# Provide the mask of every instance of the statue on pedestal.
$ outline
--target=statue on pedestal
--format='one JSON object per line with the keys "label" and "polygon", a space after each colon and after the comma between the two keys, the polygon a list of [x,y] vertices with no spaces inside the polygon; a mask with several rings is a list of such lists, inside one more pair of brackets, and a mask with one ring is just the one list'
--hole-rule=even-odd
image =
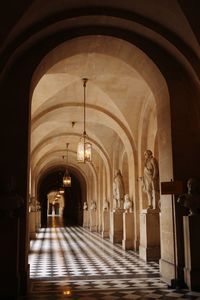
{"label": "statue on pedestal", "polygon": [[133,203],[130,199],[129,194],[126,194],[124,197],[124,206],[125,212],[132,212],[133,210]]}
{"label": "statue on pedestal", "polygon": [[160,197],[159,190],[159,173],[157,160],[154,158],[151,150],[146,150],[144,153],[145,159],[144,170],[144,174],[142,178],[143,190],[147,195],[148,201],[148,208],[153,209],[157,209]]}
{"label": "statue on pedestal", "polygon": [[115,169],[115,174],[113,184],[113,191],[114,205],[115,209],[123,209],[124,195],[124,185],[122,175],[120,170],[118,168],[116,171]]}
{"label": "statue on pedestal", "polygon": [[194,178],[189,178],[187,182],[187,186],[188,192],[185,194],[180,195],[177,201],[180,204],[189,209],[189,215],[196,215],[200,214],[200,197],[199,186],[197,180]]}

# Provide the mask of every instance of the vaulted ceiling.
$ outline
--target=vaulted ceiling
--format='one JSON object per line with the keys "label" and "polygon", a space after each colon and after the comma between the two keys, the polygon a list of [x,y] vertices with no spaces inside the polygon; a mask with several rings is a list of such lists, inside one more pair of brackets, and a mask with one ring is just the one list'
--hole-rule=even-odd
{"label": "vaulted ceiling", "polygon": [[[39,172],[49,165],[56,164],[62,164],[63,155],[66,155],[66,143],[69,142],[69,164],[80,166],[76,162],[76,150],[80,137],[83,132],[83,85],[82,78],[88,78],[86,89],[86,130],[93,147],[93,164],[97,167],[101,159],[106,160],[111,163],[113,152],[113,143],[117,141],[126,150],[130,147],[135,148],[138,138],[138,130],[143,107],[148,102],[150,106],[155,108],[155,99],[150,88],[142,76],[142,68],[146,73],[152,67],[152,76],[155,80],[156,68],[153,68],[147,56],[129,43],[116,38],[97,35],[99,36],[87,36],[73,39],[59,46],[47,55],[39,66],[34,75],[34,82],[38,81],[33,91],[32,102],[31,160],[33,169],[37,167]],[[45,66],[45,72],[41,73],[43,66]]]}
{"label": "vaulted ceiling", "polygon": [[[66,142],[70,143],[69,148],[69,160],[72,167],[82,168],[84,173],[85,166],[78,166],[76,160],[76,149],[80,136],[83,131],[83,92],[82,77],[88,78],[86,90],[86,130],[89,138],[93,145],[93,164],[97,168],[102,160],[109,165],[113,154],[113,142],[128,153],[131,148],[136,151],[138,140],[139,129],[144,108],[148,104],[152,113],[156,111],[156,102],[162,88],[160,71],[155,64],[145,52],[145,48],[152,44],[157,45],[175,57],[196,76],[200,76],[198,69],[199,65],[199,34],[197,16],[198,4],[188,6],[188,1],[132,0],[100,0],[77,0],[59,1],[49,0],[47,4],[40,0],[34,1],[18,1],[10,5],[9,1],[3,4],[0,15],[2,24],[0,34],[1,74],[5,74],[12,62],[19,58],[24,51],[41,43],[48,38],[52,44],[48,53],[44,52],[39,64],[33,75],[32,85],[30,89],[31,113],[31,166],[37,175],[42,173],[47,168],[62,163],[62,155],[66,155]],[[63,38],[61,43],[54,42],[61,34]],[[130,41],[128,33],[134,35]],[[142,49],[138,48],[143,41]]]}

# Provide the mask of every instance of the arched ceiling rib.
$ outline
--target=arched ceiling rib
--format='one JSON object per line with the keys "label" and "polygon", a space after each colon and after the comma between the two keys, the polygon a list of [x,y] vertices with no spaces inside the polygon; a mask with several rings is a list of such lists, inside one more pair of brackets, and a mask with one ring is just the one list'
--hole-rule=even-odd
{"label": "arched ceiling rib", "polygon": [[[48,164],[49,162],[53,163],[55,160],[57,164],[62,165],[63,163],[66,164],[66,148],[64,149],[60,149],[59,146],[65,143],[66,140],[69,140],[69,136],[63,135],[62,139],[63,143],[58,144],[58,138],[60,143],[61,141],[61,136],[53,137],[50,138],[43,141],[43,144],[40,145],[39,149],[36,149],[35,153],[32,157],[31,161],[32,169],[33,172],[39,174],[41,170],[41,166],[44,165]],[[98,159],[98,155],[101,157],[104,163],[108,173],[109,175],[111,172],[111,167],[108,154],[105,152],[101,145],[96,142],[98,141],[92,140],[90,139],[93,145],[93,149],[95,152],[93,151],[92,156],[94,161]],[[73,163],[75,166],[76,160],[76,152],[71,150],[68,151],[69,159],[69,165]],[[74,148],[74,144],[70,143],[69,147]],[[85,166],[84,164],[76,164],[80,167]],[[75,146],[77,145],[78,141],[76,141]],[[63,156],[65,157],[64,162],[63,160]]]}
{"label": "arched ceiling rib", "polygon": [[[120,139],[125,150],[130,158],[135,156],[138,133],[138,127],[142,106],[147,101],[156,108],[156,99],[150,87],[141,75],[144,72],[151,76],[152,85],[157,86],[157,96],[163,88],[162,82],[159,78],[158,72],[146,55],[127,42],[112,37],[98,36],[88,36],[68,41],[55,49],[44,58],[34,76],[34,83],[38,77],[38,83],[32,93],[31,164],[36,173],[40,172],[49,165],[61,163],[61,153],[65,147],[66,142],[70,143],[71,152],[75,153],[80,136],[83,131],[83,92],[82,77],[89,78],[86,88],[86,131],[94,146],[93,164],[95,170],[99,163],[99,159],[103,161],[109,174],[112,163],[113,152],[119,150],[114,148],[113,141]],[[71,156],[72,162],[76,165],[75,156]],[[43,65],[47,73],[41,72]],[[72,127],[72,122],[76,123]],[[55,155],[60,155],[59,159]]]}
{"label": "arched ceiling rib", "polygon": [[[196,31],[193,31],[187,18],[187,14],[183,13],[184,6],[181,1],[166,1],[154,0],[126,1],[120,0],[116,1],[110,0],[85,0],[84,3],[80,0],[66,1],[59,1],[50,0],[47,5],[41,5],[41,0],[33,1],[26,10],[22,4],[17,5],[18,9],[14,8],[15,16],[20,9],[25,13],[21,16],[15,19],[15,26],[11,27],[11,23],[3,27],[9,29],[3,33],[5,40],[1,46],[0,51],[4,52],[11,55],[23,44],[23,49],[38,40],[56,32],[62,31],[62,23],[65,31],[70,28],[81,26],[82,28],[91,24],[94,26],[100,24],[106,26],[115,26],[120,23],[122,29],[125,25],[128,30],[138,32],[142,35],[146,33],[155,41],[159,43],[160,37],[162,37],[177,48],[189,58],[187,54],[188,50],[192,56],[192,50],[199,57],[199,45],[195,35]],[[156,38],[151,35],[150,31],[158,35]],[[7,23],[11,22],[12,18],[6,18]],[[193,10],[199,6],[193,4]],[[192,66],[195,67],[195,59]],[[129,23],[126,26],[123,22]],[[5,3],[3,13],[6,8]],[[3,14],[3,19],[5,24],[5,19]],[[91,19],[95,18],[98,20]]]}

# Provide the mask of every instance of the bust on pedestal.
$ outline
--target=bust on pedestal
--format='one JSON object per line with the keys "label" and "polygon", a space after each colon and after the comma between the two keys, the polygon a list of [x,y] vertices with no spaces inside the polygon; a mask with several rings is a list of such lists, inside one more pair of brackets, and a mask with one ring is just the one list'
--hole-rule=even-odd
{"label": "bust on pedestal", "polygon": [[133,203],[130,199],[129,194],[126,194],[124,197],[124,207],[125,213],[132,213],[133,209]]}
{"label": "bust on pedestal", "polygon": [[195,178],[190,178],[187,182],[188,193],[179,196],[177,202],[185,207],[188,211],[188,215],[183,217],[184,244],[185,261],[184,276],[185,282],[190,290],[200,290],[200,255],[199,257],[200,250],[200,236],[199,232],[200,224],[200,195],[199,184]]}
{"label": "bust on pedestal", "polygon": [[123,235],[122,246],[124,250],[131,249],[135,248],[134,247],[134,220],[133,207],[133,203],[130,198],[129,194],[126,194],[124,197],[124,210],[125,210],[123,214]]}

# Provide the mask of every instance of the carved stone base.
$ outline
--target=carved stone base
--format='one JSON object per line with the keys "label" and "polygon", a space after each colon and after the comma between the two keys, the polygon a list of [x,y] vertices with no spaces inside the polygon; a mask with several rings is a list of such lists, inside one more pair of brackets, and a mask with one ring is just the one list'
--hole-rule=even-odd
{"label": "carved stone base", "polygon": [[199,232],[200,224],[200,216],[198,215],[193,215],[189,216],[183,216],[184,240],[185,259],[184,278],[186,283],[189,289],[192,290],[200,291],[200,258],[199,260],[200,254],[200,236]]}
{"label": "carved stone base", "polygon": [[36,213],[36,229],[37,233],[38,231],[41,227],[41,212],[39,209]]}
{"label": "carved stone base", "polygon": [[111,212],[110,215],[110,241],[113,243],[122,243],[123,235],[123,210],[116,210],[118,211]]}
{"label": "carved stone base", "polygon": [[105,238],[109,237],[110,227],[110,212],[108,211],[103,211],[102,220],[102,237]]}
{"label": "carved stone base", "polygon": [[90,231],[92,232],[96,232],[97,230],[97,224],[96,211],[90,211]]}
{"label": "carved stone base", "polygon": [[29,236],[31,240],[36,238],[36,219],[37,215],[36,217],[36,212],[30,212],[29,215]]}
{"label": "carved stone base", "polygon": [[172,284],[173,279],[174,281],[175,275],[174,264],[171,262],[165,260],[161,258],[159,261],[160,270],[161,276],[162,274],[162,278],[170,287]]}
{"label": "carved stone base", "polygon": [[83,213],[83,227],[88,228],[89,226],[89,214],[88,210],[84,210]]}
{"label": "carved stone base", "polygon": [[150,209],[146,209],[148,210],[143,210],[141,214],[140,215],[140,239],[139,254],[140,258],[141,258],[146,261],[158,261],[160,258],[160,227],[159,216],[159,212],[158,210]]}
{"label": "carved stone base", "polygon": [[132,212],[124,212],[123,215],[123,233],[122,248],[125,250],[130,249],[134,249],[134,213]]}

